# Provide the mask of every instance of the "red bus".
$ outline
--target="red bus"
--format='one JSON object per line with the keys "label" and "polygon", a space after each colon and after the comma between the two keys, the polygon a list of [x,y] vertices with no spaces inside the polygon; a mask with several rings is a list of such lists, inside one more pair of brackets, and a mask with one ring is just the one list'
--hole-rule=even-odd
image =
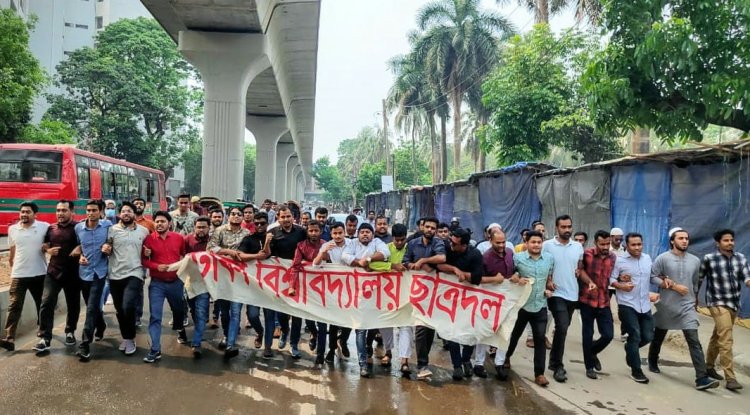
{"label": "red bus", "polygon": [[167,208],[164,173],[158,170],[78,149],[69,145],[11,144],[0,144],[0,235],[7,235],[9,226],[18,221],[18,205],[24,201],[34,201],[40,208],[37,219],[50,223],[56,223],[55,210],[57,200],[66,199],[75,201],[75,218],[79,220],[85,218],[85,201],[89,199],[112,199],[117,203],[139,197],[146,200],[146,213]]}

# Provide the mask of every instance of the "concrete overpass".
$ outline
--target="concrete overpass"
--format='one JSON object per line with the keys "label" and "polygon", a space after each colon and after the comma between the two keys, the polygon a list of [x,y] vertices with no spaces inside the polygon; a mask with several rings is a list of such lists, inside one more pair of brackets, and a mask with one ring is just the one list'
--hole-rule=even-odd
{"label": "concrete overpass", "polygon": [[245,127],[252,132],[257,142],[255,201],[270,198],[276,200],[301,199],[311,183],[313,136],[320,0],[141,0],[143,4],[178,45],[180,52],[200,73],[205,89],[203,144],[202,195],[234,200],[242,197],[243,181]]}

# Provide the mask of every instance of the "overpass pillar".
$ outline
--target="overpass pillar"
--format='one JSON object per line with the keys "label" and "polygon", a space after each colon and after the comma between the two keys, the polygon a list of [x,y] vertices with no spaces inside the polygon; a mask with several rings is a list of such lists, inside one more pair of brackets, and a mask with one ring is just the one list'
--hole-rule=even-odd
{"label": "overpass pillar", "polygon": [[299,183],[297,179],[298,174],[301,172],[301,165],[296,163],[291,172],[288,172],[288,177],[291,182],[291,186],[290,197],[295,200],[299,200],[298,195],[299,197]]}
{"label": "overpass pillar", "polygon": [[248,86],[255,77],[270,66],[265,50],[265,35],[190,31],[179,31],[178,48],[190,63],[199,70],[205,89],[204,121],[203,136],[203,158],[201,184],[201,191],[203,195],[216,197],[222,200],[234,200],[243,197],[244,143],[245,132],[246,96]]}
{"label": "overpass pillar", "polygon": [[286,177],[287,173],[287,163],[290,157],[295,154],[294,143],[278,143],[276,149],[276,161],[275,184],[275,194],[276,199],[285,199],[287,195],[286,187],[287,183]]}
{"label": "overpass pillar", "polygon": [[255,116],[247,115],[246,120],[247,127],[253,134],[256,141],[256,161],[255,192],[254,201],[259,203],[267,198],[275,200],[283,195],[275,194],[276,184],[276,173],[277,145],[280,138],[288,132],[287,118],[283,116]]}
{"label": "overpass pillar", "polygon": [[285,194],[285,198],[290,199],[294,197],[293,190],[293,169],[298,165],[299,161],[298,155],[296,154],[290,157],[287,163],[287,167],[284,179],[286,182]]}
{"label": "overpass pillar", "polygon": [[306,189],[304,177],[304,176],[301,170],[297,176],[296,181],[297,179],[297,200],[304,200],[304,194]]}

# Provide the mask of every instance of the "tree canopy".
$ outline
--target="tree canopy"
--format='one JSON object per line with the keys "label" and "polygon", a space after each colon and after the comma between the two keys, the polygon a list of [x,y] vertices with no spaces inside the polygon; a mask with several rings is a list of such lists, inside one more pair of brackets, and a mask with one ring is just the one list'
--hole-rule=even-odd
{"label": "tree canopy", "polygon": [[154,19],[122,19],[110,25],[97,35],[95,48],[84,47],[75,51],[57,67],[56,82],[66,93],[47,97],[51,104],[47,117],[65,122],[75,130],[80,147],[103,154],[161,169],[169,174],[191,142],[197,139],[196,119],[201,109],[200,94],[189,87],[189,79],[194,72],[180,55],[174,43]]}
{"label": "tree canopy", "polygon": [[0,9],[0,142],[14,142],[19,140],[23,130],[30,120],[31,116],[31,110],[34,98],[47,80],[38,61],[32,54],[29,48],[29,31],[33,29],[32,22],[26,23],[10,9]]}
{"label": "tree canopy", "polygon": [[615,1],[605,1],[602,23],[604,32],[610,35],[608,44],[601,52],[595,55],[583,78],[583,84],[588,93],[588,103],[594,112],[596,125],[604,130],[621,132],[638,126],[651,128],[665,141],[701,140],[708,123],[750,131],[750,16],[750,3],[745,1],[683,0],[645,0]]}

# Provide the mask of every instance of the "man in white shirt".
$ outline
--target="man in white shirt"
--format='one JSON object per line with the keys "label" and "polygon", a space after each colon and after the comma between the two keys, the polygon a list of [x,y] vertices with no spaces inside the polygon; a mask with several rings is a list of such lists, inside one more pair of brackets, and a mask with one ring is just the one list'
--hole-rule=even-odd
{"label": "man in white shirt", "polygon": [[39,314],[47,267],[46,259],[42,247],[49,224],[35,220],[35,216],[38,211],[38,206],[33,202],[22,202],[19,207],[19,222],[9,227],[8,236],[8,243],[10,248],[9,259],[9,264],[11,268],[11,283],[9,293],[9,301],[7,318],[5,327],[6,335],[4,339],[0,339],[0,346],[9,351],[15,350],[14,339],[23,308],[27,290],[31,293],[36,306],[37,317]]}
{"label": "man in white shirt", "polygon": [[403,209],[399,207],[396,211],[394,215],[394,224],[404,224],[405,215]]}

